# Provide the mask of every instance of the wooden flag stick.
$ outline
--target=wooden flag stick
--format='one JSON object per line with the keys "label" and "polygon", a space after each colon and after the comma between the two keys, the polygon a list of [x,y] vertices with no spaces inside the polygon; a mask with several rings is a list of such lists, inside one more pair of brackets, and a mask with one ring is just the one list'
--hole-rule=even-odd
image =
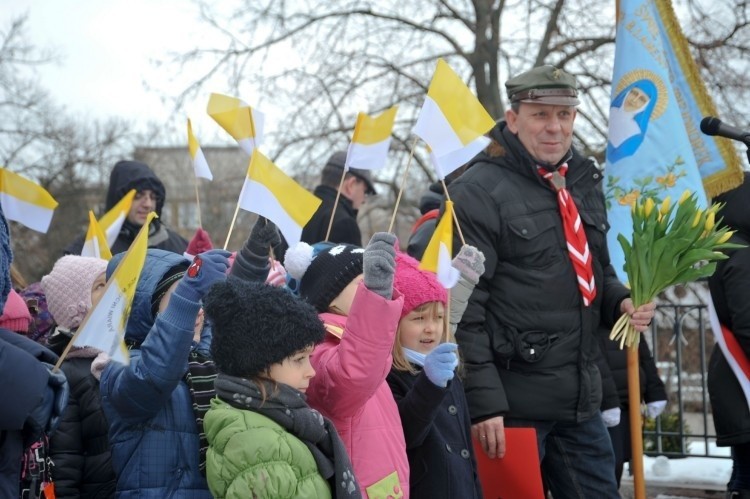
{"label": "wooden flag stick", "polygon": [[[454,209],[452,212],[452,217],[457,229],[462,245],[465,245],[466,243],[463,235]],[[444,179],[440,179],[443,186],[445,195],[447,200],[451,201],[447,186]]]}
{"label": "wooden flag stick", "polygon": [[330,218],[326,233],[325,239],[326,243],[329,239],[332,226],[337,207],[340,197],[340,195],[348,168],[345,166],[343,171],[337,191],[333,208]]}
{"label": "wooden flag stick", "polygon": [[409,156],[402,179],[391,220],[389,226],[388,231],[390,234],[393,230],[393,228],[398,209],[406,181],[408,177],[408,172],[410,165],[412,161],[418,138],[415,135],[412,145]]}
{"label": "wooden flag stick", "polygon": [[241,199],[241,194],[238,200],[230,226],[225,242],[223,249],[226,250],[228,246],[229,241],[235,224],[239,209],[240,209],[240,204],[239,199]]}
{"label": "wooden flag stick", "polygon": [[202,228],[201,211],[199,197],[198,183],[198,179],[196,175],[194,175],[195,184],[195,190],[197,206],[197,212],[198,224],[200,228]]}
{"label": "wooden flag stick", "polygon": [[627,366],[628,388],[630,433],[631,433],[631,458],[634,489],[634,495],[635,499],[646,499],[643,458],[643,450],[640,389],[639,373],[638,342],[634,345],[627,348]]}

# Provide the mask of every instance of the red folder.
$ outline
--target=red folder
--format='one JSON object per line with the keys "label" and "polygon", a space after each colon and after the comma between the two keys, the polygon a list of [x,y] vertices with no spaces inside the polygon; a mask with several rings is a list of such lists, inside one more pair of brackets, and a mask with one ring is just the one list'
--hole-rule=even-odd
{"label": "red folder", "polygon": [[505,457],[501,459],[491,459],[486,455],[478,441],[473,441],[478,467],[478,471],[483,493],[485,499],[544,499],[537,443],[536,432],[533,428],[509,428],[505,427],[506,449]]}

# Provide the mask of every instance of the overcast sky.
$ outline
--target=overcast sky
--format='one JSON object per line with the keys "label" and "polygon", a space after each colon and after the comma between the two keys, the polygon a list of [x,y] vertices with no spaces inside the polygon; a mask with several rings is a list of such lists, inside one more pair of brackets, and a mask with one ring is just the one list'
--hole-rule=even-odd
{"label": "overcast sky", "polygon": [[[50,91],[56,102],[77,114],[99,118],[119,116],[131,119],[139,128],[144,121],[154,120],[182,134],[185,126],[185,115],[171,116],[168,105],[161,103],[159,92],[145,89],[144,83],[169,95],[175,95],[186,86],[187,77],[175,83],[167,70],[155,68],[151,61],[164,58],[171,51],[183,51],[193,48],[196,40],[205,40],[207,33],[199,28],[196,8],[189,0],[1,0],[0,21],[4,30],[12,18],[28,13],[27,32],[29,41],[39,48],[53,49],[60,55],[59,62],[41,67],[40,84]],[[188,104],[188,110],[198,134],[205,123],[205,107],[208,97],[208,91],[203,101]]]}

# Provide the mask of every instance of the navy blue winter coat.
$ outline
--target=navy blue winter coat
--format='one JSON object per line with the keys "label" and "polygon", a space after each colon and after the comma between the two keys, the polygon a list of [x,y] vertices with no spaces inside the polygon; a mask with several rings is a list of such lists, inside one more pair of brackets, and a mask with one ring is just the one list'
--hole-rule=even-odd
{"label": "navy blue winter coat", "polygon": [[398,406],[404,432],[410,469],[410,497],[415,499],[440,497],[469,499],[482,497],[481,485],[478,478],[476,461],[472,445],[470,430],[471,422],[462,383],[456,376],[446,388],[435,386],[420,368],[416,374],[392,369],[388,375],[387,380]]}
{"label": "navy blue winter coat", "polygon": [[[207,483],[199,468],[199,437],[189,389],[184,379],[191,347],[195,320],[201,304],[188,300],[176,293],[172,294],[168,307],[155,321],[151,314],[151,298],[158,283],[170,268],[187,261],[182,255],[156,249],[149,249],[147,259],[137,286],[131,313],[126,329],[126,340],[141,344],[139,348],[132,348],[129,367],[111,361],[102,374],[100,386],[104,411],[110,424],[110,439],[113,465],[118,476],[116,498],[211,498]],[[109,277],[122,256],[117,254],[110,263],[107,272]]]}

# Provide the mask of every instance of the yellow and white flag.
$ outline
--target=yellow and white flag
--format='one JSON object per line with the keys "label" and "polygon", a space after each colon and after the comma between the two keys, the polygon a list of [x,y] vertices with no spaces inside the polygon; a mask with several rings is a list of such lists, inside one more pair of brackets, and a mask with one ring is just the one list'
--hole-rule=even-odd
{"label": "yellow and white flag", "polygon": [[193,133],[190,119],[187,119],[188,148],[194,169],[196,177],[205,178],[209,180],[213,180],[213,177],[205,157],[199,144]]}
{"label": "yellow and white flag", "polygon": [[107,282],[103,295],[98,304],[87,315],[72,341],[73,346],[83,347],[87,346],[99,349],[109,354],[112,359],[125,364],[129,364],[129,355],[124,339],[126,326],[131,310],[132,303],[138,281],[143,268],[148,248],[148,236],[149,226],[156,214],[151,212],[132,244]]}
{"label": "yellow and white flag", "polygon": [[483,135],[495,125],[494,121],[468,87],[443,59],[439,59],[424,103],[412,132],[427,142],[432,151],[432,158],[438,174],[441,179],[467,162],[488,145],[490,140]]}
{"label": "yellow and white flag", "polygon": [[99,225],[105,234],[107,244],[111,249],[115,242],[131,208],[133,199],[136,193],[136,189],[132,189],[114,206],[100,218]]}
{"label": "yellow and white flag", "polygon": [[351,143],[348,150],[346,162],[346,169],[351,168],[374,170],[382,168],[386,165],[388,153],[391,141],[391,135],[398,106],[393,106],[374,118],[362,112],[358,114]]}
{"label": "yellow and white flag", "polygon": [[89,210],[89,225],[84,243],[81,252],[81,256],[92,257],[108,260],[112,259],[112,255],[103,230],[97,221],[93,211]]}
{"label": "yellow and white flag", "polygon": [[439,282],[447,289],[449,289],[455,286],[460,276],[460,272],[452,266],[453,219],[453,201],[446,201],[445,211],[441,218],[425,251],[419,266],[420,269],[430,271],[435,273]]}
{"label": "yellow and white flag", "polygon": [[256,149],[252,154],[246,178],[240,195],[239,204],[242,209],[264,216],[275,223],[291,248],[300,241],[302,229],[308,222],[318,208],[322,201],[302,187],[265,156]]}
{"label": "yellow and white flag", "polygon": [[0,202],[6,218],[18,222],[31,229],[45,234],[49,227],[55,209],[58,205],[57,201],[40,185],[5,168],[0,167]]}
{"label": "yellow and white flag", "polygon": [[239,145],[248,155],[252,155],[253,150],[260,145],[263,137],[264,115],[256,109],[252,109],[248,104],[240,99],[216,93],[211,93],[207,109],[207,113],[227,132],[237,141]]}

